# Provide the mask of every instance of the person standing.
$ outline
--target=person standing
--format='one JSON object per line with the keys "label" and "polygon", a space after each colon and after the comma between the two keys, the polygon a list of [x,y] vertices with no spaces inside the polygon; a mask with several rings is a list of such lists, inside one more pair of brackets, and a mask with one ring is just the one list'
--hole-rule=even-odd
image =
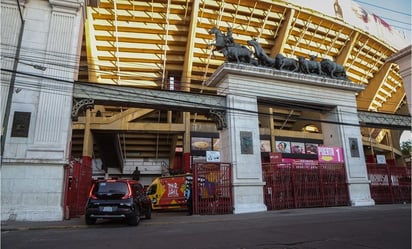
{"label": "person standing", "polygon": [[184,193],[184,194],[186,201],[189,214],[188,212],[188,214],[191,215],[193,214],[193,208],[192,191],[192,185],[191,181],[189,181],[186,177],[186,187]]}

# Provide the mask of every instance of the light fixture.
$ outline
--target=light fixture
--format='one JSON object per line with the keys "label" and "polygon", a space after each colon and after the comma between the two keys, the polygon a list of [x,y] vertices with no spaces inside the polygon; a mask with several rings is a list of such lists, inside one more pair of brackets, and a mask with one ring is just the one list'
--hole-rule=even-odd
{"label": "light fixture", "polygon": [[319,133],[319,129],[314,125],[313,124],[309,124],[309,125],[304,126],[304,128],[302,129],[304,132]]}

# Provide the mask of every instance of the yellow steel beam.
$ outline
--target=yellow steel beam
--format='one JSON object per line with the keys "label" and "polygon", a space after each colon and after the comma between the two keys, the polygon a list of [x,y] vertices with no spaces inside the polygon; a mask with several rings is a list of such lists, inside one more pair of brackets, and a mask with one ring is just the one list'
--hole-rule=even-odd
{"label": "yellow steel beam", "polygon": [[336,63],[343,65],[345,65],[347,62],[351,53],[353,50],[357,42],[359,36],[359,32],[354,31],[351,35],[348,41],[343,48],[339,54],[336,58]]}
{"label": "yellow steel beam", "polygon": [[382,85],[386,79],[390,71],[392,64],[393,63],[386,63],[374,77],[369,82],[369,83],[365,89],[365,90],[360,93],[357,97],[357,106],[359,110],[369,110],[374,99],[375,99],[375,95],[378,94],[379,89]]}
{"label": "yellow steel beam", "polygon": [[165,123],[138,123],[115,122],[108,124],[90,124],[90,130],[104,130],[111,131],[109,130],[122,131],[136,131],[153,132],[176,133],[176,132],[183,133],[185,130],[185,125],[182,123],[178,124],[174,123],[173,124]]}
{"label": "yellow steel beam", "polygon": [[86,156],[91,157],[93,156],[93,146],[94,142],[93,135],[91,131],[90,118],[91,120],[91,111],[92,110],[88,109],[86,111],[86,120],[84,129],[83,148],[82,152],[82,156]]}
{"label": "yellow steel beam", "polygon": [[93,24],[93,18],[91,14],[92,12],[90,8],[88,8],[87,11],[87,18],[85,24],[86,45],[88,69],[88,77],[90,81],[94,82],[98,82],[98,78],[99,72],[97,52],[95,36]]}
{"label": "yellow steel beam", "polygon": [[395,113],[398,109],[402,102],[406,94],[404,93],[406,92],[399,88],[397,88],[396,92],[392,93],[392,95],[391,97],[387,99],[387,101],[383,103],[381,108],[379,108],[379,112],[390,113]]}
{"label": "yellow steel beam", "polygon": [[190,91],[190,81],[192,73],[193,61],[193,56],[196,33],[197,22],[198,18],[199,11],[199,0],[195,0],[192,4],[191,13],[191,19],[189,27],[189,31],[187,35],[186,51],[184,57],[183,67],[181,79],[181,82],[183,86],[182,90],[185,91]]}
{"label": "yellow steel beam", "polygon": [[280,53],[282,53],[285,45],[288,39],[289,34],[292,28],[292,23],[294,18],[295,10],[291,8],[290,8],[285,13],[283,22],[280,23],[281,27],[278,31],[277,36],[275,39],[275,44],[272,49],[270,55],[271,56],[275,56]]}

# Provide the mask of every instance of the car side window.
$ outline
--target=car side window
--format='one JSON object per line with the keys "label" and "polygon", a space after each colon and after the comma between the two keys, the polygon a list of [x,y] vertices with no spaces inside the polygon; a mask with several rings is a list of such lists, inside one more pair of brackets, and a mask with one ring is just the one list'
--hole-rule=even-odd
{"label": "car side window", "polygon": [[150,195],[155,194],[157,189],[157,185],[151,185],[147,191],[147,194]]}

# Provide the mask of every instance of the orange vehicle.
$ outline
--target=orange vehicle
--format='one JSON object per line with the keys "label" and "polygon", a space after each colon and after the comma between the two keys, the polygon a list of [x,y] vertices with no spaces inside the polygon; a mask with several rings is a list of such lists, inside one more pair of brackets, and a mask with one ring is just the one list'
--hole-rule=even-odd
{"label": "orange vehicle", "polygon": [[171,209],[187,209],[187,202],[185,196],[185,191],[192,191],[187,187],[191,185],[192,179],[192,174],[187,174],[185,175],[179,175],[163,177],[158,177],[154,179],[147,189],[147,195],[150,199],[152,203],[152,210]]}

